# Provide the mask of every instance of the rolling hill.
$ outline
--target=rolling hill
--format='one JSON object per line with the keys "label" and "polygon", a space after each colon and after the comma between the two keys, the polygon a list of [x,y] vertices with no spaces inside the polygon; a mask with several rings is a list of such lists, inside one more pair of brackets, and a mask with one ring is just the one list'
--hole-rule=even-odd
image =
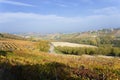
{"label": "rolling hill", "polygon": [[[120,78],[120,58],[118,57],[112,57],[98,56],[92,55],[94,56],[88,55],[78,55],[80,56],[65,54],[51,54],[47,52],[44,52],[44,48],[49,48],[49,42],[45,41],[37,41],[20,39],[5,37],[1,36],[0,43],[0,80],[119,80]],[[115,51],[114,50],[113,48],[109,48],[103,47],[101,48],[100,48],[99,52],[102,51],[105,53],[110,50],[110,53]],[[69,37],[68,34],[61,34],[68,37],[73,40],[75,36],[77,40],[79,35],[80,38],[81,33],[77,34],[74,34],[74,37],[71,37],[72,34],[71,33]],[[61,45],[66,45],[79,46],[77,45],[79,44],[62,43],[58,43]],[[66,48],[64,49],[68,52],[72,51],[72,53],[77,52],[71,50],[72,48]],[[120,54],[119,52],[119,48],[115,48],[117,52],[116,53]],[[77,50],[82,51],[83,49],[77,48]],[[78,45],[80,46],[87,46],[89,45]],[[95,52],[96,51],[98,50],[94,48]],[[88,51],[91,53],[94,51]],[[86,52],[88,50],[84,49],[85,51]],[[83,34],[86,35],[87,35],[87,33]],[[102,50],[105,49],[105,52]],[[76,48],[76,47],[74,48],[75,50]],[[117,35],[119,34],[118,32]]]}
{"label": "rolling hill", "polygon": [[25,38],[12,34],[6,33],[0,33],[0,39],[5,39],[3,38],[8,39],[14,39],[21,40],[25,40]]}

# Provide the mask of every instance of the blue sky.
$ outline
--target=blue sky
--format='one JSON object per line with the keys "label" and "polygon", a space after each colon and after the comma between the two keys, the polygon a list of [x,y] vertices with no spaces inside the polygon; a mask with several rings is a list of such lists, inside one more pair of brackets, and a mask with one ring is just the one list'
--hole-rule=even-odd
{"label": "blue sky", "polygon": [[43,33],[60,32],[77,32],[91,30],[106,28],[109,28],[120,27],[120,0],[0,0],[0,32],[39,32]]}

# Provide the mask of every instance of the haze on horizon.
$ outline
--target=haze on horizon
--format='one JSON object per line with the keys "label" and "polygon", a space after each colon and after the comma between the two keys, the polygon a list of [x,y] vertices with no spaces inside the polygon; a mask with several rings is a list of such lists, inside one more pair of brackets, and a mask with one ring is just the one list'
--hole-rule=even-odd
{"label": "haze on horizon", "polygon": [[0,32],[39,32],[43,33],[60,32],[77,32],[91,30],[106,28],[116,28],[120,27],[120,0],[33,0],[35,1],[29,0],[0,0]]}

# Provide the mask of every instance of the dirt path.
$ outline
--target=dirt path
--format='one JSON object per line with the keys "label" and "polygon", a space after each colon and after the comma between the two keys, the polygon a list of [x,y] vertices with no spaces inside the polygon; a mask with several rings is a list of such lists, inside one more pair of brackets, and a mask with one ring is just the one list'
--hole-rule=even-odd
{"label": "dirt path", "polygon": [[51,42],[50,45],[49,53],[55,53],[54,48],[54,46]]}

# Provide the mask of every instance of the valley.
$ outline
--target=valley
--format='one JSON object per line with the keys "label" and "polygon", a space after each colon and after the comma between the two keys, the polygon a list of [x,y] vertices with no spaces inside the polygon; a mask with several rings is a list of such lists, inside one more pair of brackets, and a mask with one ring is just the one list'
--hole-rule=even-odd
{"label": "valley", "polygon": [[[111,38],[107,39],[103,38],[99,40],[104,40],[105,43],[99,43],[99,45],[95,45],[84,43],[82,42],[81,44],[76,42],[67,41],[52,39],[43,39],[27,38],[21,38],[21,36],[16,36],[16,38],[10,36],[14,36],[13,34],[9,34],[9,37],[5,37],[3,33],[0,39],[0,80],[48,80],[97,80],[119,80],[120,78],[120,47],[116,45],[113,45],[114,42],[109,42],[109,40],[113,41],[115,40],[115,39],[119,41],[119,37]],[[83,39],[91,39],[90,37],[86,36],[82,36]],[[77,40],[77,38],[72,38],[72,37],[68,40],[75,39]],[[95,38],[92,38],[92,40],[96,40],[96,36]],[[7,77],[4,76],[8,75],[7,76]]]}
{"label": "valley", "polygon": [[0,80],[120,80],[120,0],[0,0]]}

